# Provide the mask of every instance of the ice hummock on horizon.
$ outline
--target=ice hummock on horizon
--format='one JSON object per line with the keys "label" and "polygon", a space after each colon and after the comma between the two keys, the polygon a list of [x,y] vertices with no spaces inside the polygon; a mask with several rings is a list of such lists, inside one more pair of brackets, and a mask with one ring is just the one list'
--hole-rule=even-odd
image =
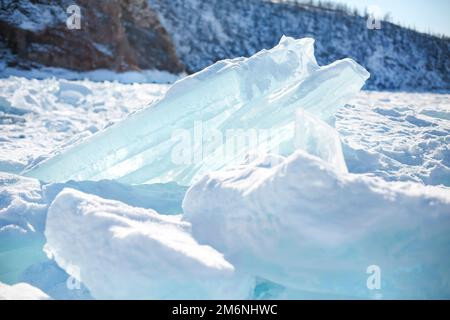
{"label": "ice hummock on horizon", "polygon": [[[30,170],[25,174],[42,180],[1,173],[0,178],[6,206],[0,226],[1,254],[11,260],[5,271],[15,282],[28,282],[53,298],[148,298],[171,299],[204,298],[241,299],[265,297],[276,298],[445,298],[450,296],[448,247],[450,230],[450,194],[448,189],[414,183],[389,182],[365,175],[348,173],[338,132],[333,127],[333,116],[362,86],[368,74],[352,60],[345,59],[324,67],[318,67],[313,55],[313,40],[284,38],[276,48],[260,52],[253,57],[222,61],[201,72],[175,84],[160,101],[108,128]],[[184,165],[174,171],[170,150],[175,145],[169,132],[179,126],[192,134],[198,119],[213,127],[238,129],[278,127],[274,141],[259,156],[239,154],[231,166],[218,156],[204,159],[199,163]],[[382,271],[382,289],[373,293],[366,286],[366,267],[377,263]],[[67,274],[80,280],[82,290],[69,291],[65,285]],[[22,241],[35,255],[7,249]],[[45,242],[46,258],[36,254]],[[180,207],[186,188],[178,184],[190,185]],[[4,286],[8,296],[15,289]],[[103,178],[119,180],[86,181]]]}
{"label": "ice hummock on horizon", "polygon": [[[263,50],[249,58],[241,58],[220,61],[200,72],[176,82],[161,100],[134,114],[117,124],[96,134],[86,141],[25,171],[25,175],[49,182],[64,182],[70,180],[91,180],[112,179],[131,184],[166,182],[174,181],[182,185],[190,185],[208,172],[241,163],[251,151],[278,153],[282,155],[290,155],[295,149],[295,111],[300,107],[321,120],[330,121],[337,110],[358,93],[369,76],[368,72],[351,59],[340,60],[324,67],[319,67],[314,56],[314,40],[310,38],[297,40],[284,36],[277,46],[269,50]],[[269,137],[254,150],[247,146],[227,153],[227,146],[221,139],[211,142],[192,143],[188,140],[196,134],[196,125],[200,122],[203,135],[214,135],[218,133],[224,138],[232,130],[267,130]],[[202,161],[184,160],[176,160],[181,156],[176,153],[178,144],[192,144],[190,154],[202,154]]]}

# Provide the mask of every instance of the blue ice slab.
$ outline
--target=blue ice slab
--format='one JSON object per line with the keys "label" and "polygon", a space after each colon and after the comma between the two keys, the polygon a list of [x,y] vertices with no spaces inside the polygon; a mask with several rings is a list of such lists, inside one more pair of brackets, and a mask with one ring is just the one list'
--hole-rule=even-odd
{"label": "blue ice slab", "polygon": [[278,45],[269,50],[263,50],[248,58],[240,58],[220,61],[202,71],[176,82],[162,99],[112,126],[96,134],[89,139],[25,171],[25,175],[49,182],[64,182],[68,180],[90,180],[113,179],[130,184],[176,182],[182,185],[190,185],[208,172],[240,163],[248,153],[265,152],[287,155],[294,151],[295,121],[296,110],[302,108],[318,118],[326,121],[330,120],[338,108],[343,105],[361,89],[370,74],[353,60],[345,59],[320,68],[314,58],[314,41],[311,37],[297,40],[284,36]]}

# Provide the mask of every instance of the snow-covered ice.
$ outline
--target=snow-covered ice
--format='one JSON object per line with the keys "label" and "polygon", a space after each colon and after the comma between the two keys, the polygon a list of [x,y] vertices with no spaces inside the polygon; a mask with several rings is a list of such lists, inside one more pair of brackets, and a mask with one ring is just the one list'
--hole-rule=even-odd
{"label": "snow-covered ice", "polygon": [[368,91],[361,94],[351,101],[350,105],[338,111],[336,125],[344,144],[345,159],[351,172],[376,175],[388,180],[395,180],[414,181],[425,184],[450,186],[450,94],[430,94],[387,92],[374,92]]}
{"label": "snow-covered ice", "polygon": [[[125,298],[387,298],[445,298],[449,297],[450,131],[450,94],[358,91],[368,75],[355,63],[347,59],[325,67],[316,66],[311,39],[295,40],[284,38],[278,47],[247,58],[223,61],[172,86],[152,83],[130,84],[106,81],[112,74],[68,74],[62,71],[54,78],[32,72],[4,70],[0,82],[0,280],[5,297],[32,298],[28,293],[31,285],[54,299]],[[195,131],[199,129],[224,133],[229,129],[267,130],[274,139],[253,153],[245,147],[232,160],[213,153],[190,162],[173,163],[171,150],[183,137],[193,137],[192,150],[196,155]],[[374,264],[382,269],[381,289],[373,292],[366,288],[367,267]],[[124,79],[137,80],[141,75],[123,75]],[[82,280],[74,290],[70,285],[78,277]],[[41,178],[20,176],[26,167],[29,175]],[[112,156],[102,163],[102,156],[107,154]],[[21,296],[12,295],[18,287]]]}

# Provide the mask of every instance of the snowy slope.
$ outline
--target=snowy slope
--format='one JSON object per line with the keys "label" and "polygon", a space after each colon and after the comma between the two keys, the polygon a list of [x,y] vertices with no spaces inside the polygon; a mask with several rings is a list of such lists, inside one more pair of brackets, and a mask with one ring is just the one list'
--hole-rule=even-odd
{"label": "snowy slope", "polygon": [[283,34],[294,38],[311,37],[316,39],[316,55],[320,65],[324,65],[336,60],[349,57],[365,67],[372,74],[365,88],[383,90],[450,90],[450,41],[409,30],[387,22],[382,22],[382,30],[368,30],[366,18],[334,10],[294,4],[290,1],[242,0],[212,0],[208,1],[196,0],[147,0],[151,7],[158,13],[160,21],[172,36],[180,59],[191,72],[200,70],[220,59],[251,55],[263,48],[272,48]]}

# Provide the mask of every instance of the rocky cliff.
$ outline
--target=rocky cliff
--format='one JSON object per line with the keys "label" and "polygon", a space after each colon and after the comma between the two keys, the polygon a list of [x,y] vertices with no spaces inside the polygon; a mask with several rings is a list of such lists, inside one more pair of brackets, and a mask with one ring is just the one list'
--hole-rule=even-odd
{"label": "rocky cliff", "polygon": [[[102,68],[111,69],[119,71],[145,69],[156,69],[165,70],[176,73],[182,71],[183,67],[178,58],[170,36],[164,27],[160,23],[156,13],[150,8],[145,0],[111,0],[101,1],[79,0],[2,0],[0,12],[0,42],[3,48],[3,59],[10,65],[27,68],[36,65],[54,66],[82,71]],[[72,14],[67,12],[67,8],[75,3],[80,9],[80,29],[69,29],[65,22]]]}

